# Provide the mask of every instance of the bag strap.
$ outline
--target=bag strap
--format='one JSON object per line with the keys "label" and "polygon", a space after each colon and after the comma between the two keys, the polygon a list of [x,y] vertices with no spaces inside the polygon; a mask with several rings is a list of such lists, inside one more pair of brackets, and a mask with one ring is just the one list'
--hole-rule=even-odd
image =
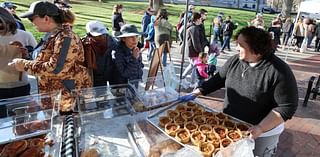
{"label": "bag strap", "polygon": [[68,52],[70,46],[71,40],[72,39],[68,37],[64,37],[64,40],[62,46],[60,50],[60,54],[59,58],[57,62],[57,66],[56,67],[53,71],[54,74],[57,74],[61,72],[63,68],[64,64],[65,63]]}

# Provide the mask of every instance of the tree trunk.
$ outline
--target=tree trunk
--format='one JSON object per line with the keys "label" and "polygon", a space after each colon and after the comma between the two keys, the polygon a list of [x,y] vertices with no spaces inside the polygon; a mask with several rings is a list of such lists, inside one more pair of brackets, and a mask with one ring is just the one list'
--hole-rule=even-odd
{"label": "tree trunk", "polygon": [[156,11],[158,11],[160,7],[160,1],[163,3],[162,0],[157,0],[153,0],[153,9]]}
{"label": "tree trunk", "polygon": [[293,4],[293,1],[291,0],[283,0],[282,13],[281,11],[282,16],[286,18],[289,17],[290,17],[291,12]]}
{"label": "tree trunk", "polygon": [[153,7],[153,0],[149,0],[149,5],[152,9]]}

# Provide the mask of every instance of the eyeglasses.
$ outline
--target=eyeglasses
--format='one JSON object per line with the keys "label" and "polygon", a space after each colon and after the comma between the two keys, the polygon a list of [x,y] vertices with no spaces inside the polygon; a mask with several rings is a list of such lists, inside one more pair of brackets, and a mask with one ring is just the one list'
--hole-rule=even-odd
{"label": "eyeglasses", "polygon": [[8,9],[13,10],[17,9],[15,8],[17,7],[8,7]]}

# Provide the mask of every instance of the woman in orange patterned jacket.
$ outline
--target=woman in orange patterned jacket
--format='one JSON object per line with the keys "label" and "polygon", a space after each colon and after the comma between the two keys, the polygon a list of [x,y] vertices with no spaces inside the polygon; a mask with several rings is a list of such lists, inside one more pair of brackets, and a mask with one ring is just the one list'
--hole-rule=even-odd
{"label": "woman in orange patterned jacket", "polygon": [[[21,59],[14,59],[11,64],[13,66],[19,71],[25,71],[30,74],[38,77],[39,92],[44,93],[61,90],[62,94],[62,101],[60,105],[60,112],[67,112],[72,110],[75,104],[75,100],[71,94],[71,90],[76,89],[91,87],[92,83],[86,67],[83,66],[84,58],[84,51],[79,37],[75,33],[71,31],[70,27],[63,27],[63,23],[64,23],[70,20],[65,11],[60,9],[52,3],[48,2],[37,1],[31,4],[28,12],[27,12],[20,16],[23,18],[28,18],[33,24],[39,32],[48,32],[51,34],[48,40],[43,44],[40,52],[36,59],[32,61]],[[52,103],[44,103],[43,108],[52,108]]]}

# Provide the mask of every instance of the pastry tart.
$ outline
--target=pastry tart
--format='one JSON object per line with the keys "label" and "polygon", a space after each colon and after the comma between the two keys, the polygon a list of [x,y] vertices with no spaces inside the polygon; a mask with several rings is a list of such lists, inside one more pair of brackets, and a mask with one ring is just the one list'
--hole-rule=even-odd
{"label": "pastry tart", "polygon": [[221,140],[221,147],[225,148],[231,144],[232,142],[232,140],[228,138],[225,138]]}
{"label": "pastry tart", "polygon": [[182,118],[183,118],[187,121],[191,121],[192,120],[194,115],[193,112],[187,111],[183,112],[181,112],[181,114]]}
{"label": "pastry tart", "polygon": [[191,141],[193,145],[198,146],[199,146],[200,143],[205,142],[206,138],[206,136],[202,133],[200,131],[196,131],[192,133],[191,136]]}
{"label": "pastry tart", "polygon": [[223,127],[225,126],[217,125],[219,126],[215,126],[214,129],[215,133],[217,133],[221,139],[225,138],[227,134],[227,128]]}
{"label": "pastry tart", "polygon": [[187,102],[186,106],[191,108],[195,108],[199,106],[195,103],[190,101],[188,102]]}
{"label": "pastry tart", "polygon": [[204,134],[205,135],[211,132],[212,132],[212,127],[211,126],[207,124],[202,124],[204,125],[200,125],[198,130]]}
{"label": "pastry tart", "polygon": [[16,141],[8,144],[5,146],[3,151],[2,154],[6,155],[6,154],[10,156],[19,156],[17,155],[23,152],[27,149],[28,145],[28,142],[25,140],[19,140],[21,141]]}
{"label": "pastry tart", "polygon": [[164,128],[166,124],[173,122],[172,121],[172,119],[168,118],[170,117],[164,116],[159,118],[159,123],[160,127],[163,127]]}
{"label": "pastry tart", "polygon": [[204,110],[202,114],[208,118],[210,117],[214,117],[215,116],[213,112],[205,111]]}
{"label": "pastry tart", "polygon": [[35,147],[40,148],[40,149],[44,147],[45,145],[45,140],[41,138],[31,138],[33,139],[29,139],[27,140],[28,144],[28,148]]}
{"label": "pastry tart", "polygon": [[220,148],[220,139],[219,135],[215,134],[217,133],[211,132],[212,133],[208,133],[206,136],[207,143],[208,142],[213,144],[215,148]]}
{"label": "pastry tart", "polygon": [[202,115],[203,111],[204,113],[204,108],[200,106],[197,107],[193,109],[194,115]]}
{"label": "pastry tart", "polygon": [[217,114],[216,115],[216,116],[220,122],[221,123],[229,118],[228,117],[226,114],[225,114],[221,112]]}
{"label": "pastry tart", "polygon": [[186,106],[186,108],[185,106],[186,111],[193,112],[193,108],[191,107]]}
{"label": "pastry tart", "polygon": [[194,122],[199,125],[205,124],[206,120],[204,116],[202,115],[196,115],[198,116],[194,116],[193,121]]}
{"label": "pastry tart", "polygon": [[42,151],[42,149],[37,147],[33,147],[31,148],[30,148],[23,152],[19,157],[42,157],[46,154]]}
{"label": "pastry tart", "polygon": [[186,106],[185,106],[181,104],[180,104],[178,105],[177,105],[175,110],[179,112],[183,112],[186,111]]}
{"label": "pastry tart", "polygon": [[236,124],[233,122],[229,120],[225,120],[223,123],[224,126],[231,130],[232,129],[236,128]]}
{"label": "pastry tart", "polygon": [[167,112],[167,116],[172,119],[173,119],[181,114],[177,111],[175,110],[168,110]]}
{"label": "pastry tart", "polygon": [[171,136],[175,136],[175,135],[178,129],[179,131],[180,127],[178,124],[174,123],[169,123],[165,125],[165,132]]}
{"label": "pastry tart", "polygon": [[175,118],[174,121],[174,122],[180,126],[181,128],[184,127],[184,123],[186,122],[186,119],[182,118],[184,117],[179,116]]}
{"label": "pastry tart", "polygon": [[199,147],[201,152],[202,152],[203,156],[206,157],[211,157],[215,149],[214,145],[212,143],[206,142],[202,142],[204,143],[200,143]]}
{"label": "pastry tart", "polygon": [[242,137],[240,133],[238,132],[240,131],[232,130],[230,131],[229,129],[228,133],[228,137],[231,139],[232,139],[233,142],[239,141]]}
{"label": "pastry tart", "polygon": [[182,143],[186,144],[187,143],[190,141],[190,131],[189,133],[188,129],[179,129],[176,133],[176,134],[175,138]]}
{"label": "pastry tart", "polygon": [[206,120],[206,124],[213,126],[219,125],[219,123],[217,119],[213,117],[208,118],[207,116]]}
{"label": "pastry tart", "polygon": [[242,137],[248,137],[250,134],[251,133],[247,130],[249,130],[249,126],[247,126],[247,125],[242,123],[238,123],[237,125],[236,123],[236,128],[241,131]]}
{"label": "pastry tart", "polygon": [[184,126],[185,129],[189,130],[190,133],[192,133],[198,130],[198,125],[196,123],[192,122],[186,122]]}

